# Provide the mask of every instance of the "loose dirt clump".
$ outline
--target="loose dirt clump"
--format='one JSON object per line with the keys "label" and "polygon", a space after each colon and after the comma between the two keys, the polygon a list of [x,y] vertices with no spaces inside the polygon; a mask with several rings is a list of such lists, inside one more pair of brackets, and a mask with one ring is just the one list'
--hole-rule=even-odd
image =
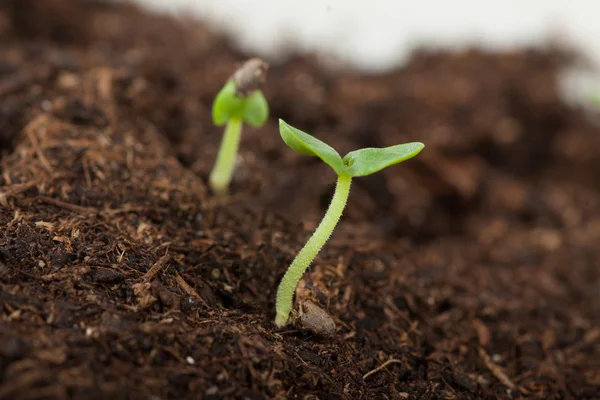
{"label": "loose dirt clump", "polygon": [[[600,131],[583,113],[560,102],[556,75],[569,60],[562,51],[536,49],[494,54],[473,50],[451,53],[419,52],[406,66],[376,77],[325,68],[313,56],[297,56],[270,69],[265,91],[274,117],[265,128],[245,130],[231,199],[214,200],[205,185],[222,132],[210,122],[210,102],[237,65],[247,57],[199,22],[154,15],[120,3],[49,1],[0,1],[0,165],[0,399],[202,398],[207,399],[488,399],[503,398],[598,399],[600,390]],[[318,221],[333,189],[334,178],[319,161],[296,155],[281,144],[275,119],[279,117],[326,140],[341,151],[419,140],[428,146],[420,157],[370,178],[358,179],[343,222],[301,284],[297,295],[330,315],[337,329],[332,337],[317,336],[302,328],[277,331],[272,325],[275,289],[281,276]]]}

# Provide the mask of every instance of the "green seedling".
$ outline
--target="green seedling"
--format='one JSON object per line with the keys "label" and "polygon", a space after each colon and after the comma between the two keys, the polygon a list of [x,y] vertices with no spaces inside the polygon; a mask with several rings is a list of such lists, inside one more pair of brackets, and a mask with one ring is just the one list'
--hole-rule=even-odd
{"label": "green seedling", "polygon": [[265,82],[268,65],[262,60],[255,58],[249,60],[240,67],[217,95],[213,104],[212,113],[213,123],[218,126],[225,126],[225,131],[217,157],[215,165],[209,177],[209,183],[214,193],[218,195],[226,195],[232,178],[242,130],[242,126],[244,122],[253,127],[260,127],[266,122],[269,112],[268,104],[260,89]]}
{"label": "green seedling", "polygon": [[283,277],[278,289],[276,300],[276,314],[275,323],[278,327],[282,327],[288,323],[290,313],[293,306],[293,297],[299,280],[331,235],[341,216],[346,204],[349,195],[352,178],[370,175],[392,165],[409,159],[415,156],[424,148],[424,144],[417,142],[404,144],[383,148],[366,148],[350,152],[342,158],[334,148],[306,133],[289,125],[280,118],[279,123],[281,137],[288,146],[297,152],[306,155],[318,157],[332,168],[338,176],[336,187],[331,203],[322,220],[311,237],[295,258]]}

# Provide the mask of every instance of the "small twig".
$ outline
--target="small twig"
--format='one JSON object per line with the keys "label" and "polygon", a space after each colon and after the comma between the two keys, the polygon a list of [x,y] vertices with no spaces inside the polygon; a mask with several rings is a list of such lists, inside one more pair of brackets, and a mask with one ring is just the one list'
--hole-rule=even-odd
{"label": "small twig", "polygon": [[67,209],[77,213],[84,214],[90,214],[97,213],[97,210],[95,208],[89,207],[80,206],[49,197],[45,196],[38,196],[37,199],[43,202]]}
{"label": "small twig", "polygon": [[47,158],[44,155],[40,145],[38,139],[31,129],[27,129],[27,134],[31,142],[35,152],[37,155],[42,165],[49,173],[53,173],[53,169]]}
{"label": "small twig", "polygon": [[143,276],[142,278],[145,280],[151,280],[167,263],[169,261],[171,257],[169,254],[166,254],[160,258],[159,259]]}
{"label": "small twig", "polygon": [[383,363],[383,364],[376,368],[368,372],[362,377],[363,381],[368,377],[384,369],[389,365],[395,363],[402,363],[402,361],[397,359],[389,359],[389,360]]}
{"label": "small twig", "polygon": [[175,273],[175,279],[176,281],[188,295],[196,298],[201,301],[204,305],[206,305],[205,301],[203,299],[186,281],[177,273]]}
{"label": "small twig", "polygon": [[517,388],[515,384],[512,381],[500,367],[492,361],[491,357],[487,353],[482,347],[479,347],[479,355],[483,360],[486,366],[495,377],[503,384],[509,388],[513,390]]}
{"label": "small twig", "polygon": [[296,356],[304,365],[309,366],[309,364],[305,362],[297,352],[294,352]]}

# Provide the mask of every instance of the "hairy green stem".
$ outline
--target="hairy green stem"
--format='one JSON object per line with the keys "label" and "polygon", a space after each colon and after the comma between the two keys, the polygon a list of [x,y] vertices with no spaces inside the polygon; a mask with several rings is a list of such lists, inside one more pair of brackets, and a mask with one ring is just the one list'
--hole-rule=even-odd
{"label": "hairy green stem", "polygon": [[329,207],[323,219],[313,234],[294,260],[286,272],[279,286],[276,299],[276,316],[275,323],[278,327],[282,327],[288,322],[289,316],[293,306],[293,297],[299,281],[303,274],[317,255],[323,246],[330,237],[341,216],[346,204],[349,194],[352,177],[341,175],[338,178],[335,192]]}
{"label": "hairy green stem", "polygon": [[232,118],[227,123],[215,165],[209,179],[210,186],[215,194],[220,195],[226,195],[232,178],[236,157],[238,150],[242,128],[242,120]]}

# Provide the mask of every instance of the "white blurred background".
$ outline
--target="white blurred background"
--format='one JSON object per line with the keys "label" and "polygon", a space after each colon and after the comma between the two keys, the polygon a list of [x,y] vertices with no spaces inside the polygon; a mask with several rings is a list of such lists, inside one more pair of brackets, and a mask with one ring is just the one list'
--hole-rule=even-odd
{"label": "white blurred background", "polygon": [[136,0],[153,9],[176,14],[195,15],[213,24],[216,29],[232,35],[243,49],[272,60],[294,50],[309,51],[330,54],[365,71],[381,71],[400,65],[414,48],[424,46],[432,48],[453,48],[474,45],[496,50],[534,44],[558,43],[569,45],[589,58],[589,69],[577,69],[566,74],[564,79],[569,99],[586,98],[600,91],[600,80],[597,71],[600,65],[600,0],[423,0],[419,1],[397,0]]}

